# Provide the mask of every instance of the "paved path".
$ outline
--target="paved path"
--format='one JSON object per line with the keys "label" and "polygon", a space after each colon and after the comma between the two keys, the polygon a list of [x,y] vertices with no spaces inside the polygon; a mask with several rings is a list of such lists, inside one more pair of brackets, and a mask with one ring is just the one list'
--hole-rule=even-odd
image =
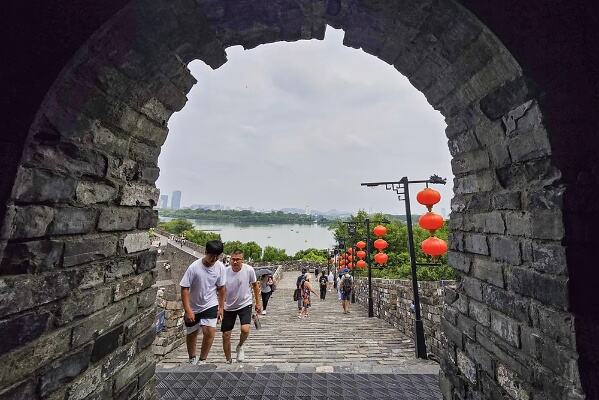
{"label": "paved path", "polygon": [[[343,315],[335,292],[327,293],[327,299],[322,302],[313,295],[312,302],[313,306],[308,319],[298,320],[296,303],[292,301],[292,295],[298,273],[290,272],[285,274],[268,306],[268,315],[262,318],[262,330],[252,329],[245,351],[246,361],[241,363],[226,364],[222,348],[222,339],[219,331],[205,366],[192,366],[187,364],[188,356],[184,345],[170,353],[158,366],[159,370],[175,368],[180,371],[222,371],[308,373],[324,372],[357,373],[438,374],[438,363],[415,359],[412,342],[387,323],[377,318],[368,318],[366,310],[357,304],[353,305],[351,314]],[[239,333],[239,326],[237,321],[232,340],[233,355]],[[201,344],[201,336],[198,343],[198,352]]]}

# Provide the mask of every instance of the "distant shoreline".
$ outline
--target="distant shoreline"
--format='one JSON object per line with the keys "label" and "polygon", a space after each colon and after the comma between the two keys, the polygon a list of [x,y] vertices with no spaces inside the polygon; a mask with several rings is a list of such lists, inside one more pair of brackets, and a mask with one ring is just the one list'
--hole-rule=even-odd
{"label": "distant shoreline", "polygon": [[238,210],[201,210],[182,209],[178,210],[159,210],[159,217],[178,218],[207,222],[221,222],[241,224],[288,224],[309,225],[316,224],[326,226],[332,225],[333,220],[321,216],[317,216],[302,214],[292,214],[284,213],[279,211],[267,213],[261,212],[254,212],[246,210],[236,211]]}

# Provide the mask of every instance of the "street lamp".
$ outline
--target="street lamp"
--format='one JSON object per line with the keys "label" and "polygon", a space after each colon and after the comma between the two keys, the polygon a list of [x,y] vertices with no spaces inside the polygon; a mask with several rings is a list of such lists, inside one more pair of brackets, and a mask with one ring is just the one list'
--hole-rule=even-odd
{"label": "street lamp", "polygon": [[[348,235],[352,244],[351,247],[352,258],[350,261],[352,280],[354,280],[355,274],[354,272],[355,268],[355,257],[353,257],[354,250],[355,244],[356,226],[356,222],[352,221],[346,221],[343,223],[347,224]],[[356,303],[355,294],[355,290],[352,290],[351,303]]]}
{"label": "street lamp", "polygon": [[407,177],[403,177],[399,181],[373,182],[361,183],[361,186],[374,187],[384,185],[387,190],[391,190],[397,192],[399,201],[404,200],[405,204],[408,239],[408,245],[410,257],[411,270],[414,299],[415,323],[415,340],[416,354],[417,358],[427,359],[427,354],[420,305],[418,289],[417,272],[416,270],[417,266],[423,266],[440,265],[437,263],[417,263],[414,243],[409,190],[409,184],[416,183],[429,185],[430,184],[446,184],[446,179],[440,177],[436,175],[432,175],[429,179],[425,180],[410,181]]}

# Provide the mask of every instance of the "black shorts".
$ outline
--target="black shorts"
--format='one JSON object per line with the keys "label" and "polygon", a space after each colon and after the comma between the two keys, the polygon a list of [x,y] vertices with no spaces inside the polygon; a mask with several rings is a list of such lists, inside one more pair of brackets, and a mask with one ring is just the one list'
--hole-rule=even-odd
{"label": "black shorts", "polygon": [[241,325],[246,325],[251,323],[252,309],[253,305],[249,305],[247,306],[235,311],[224,311],[223,319],[221,325],[221,332],[231,331],[234,327],[236,319],[238,315],[240,320]]}

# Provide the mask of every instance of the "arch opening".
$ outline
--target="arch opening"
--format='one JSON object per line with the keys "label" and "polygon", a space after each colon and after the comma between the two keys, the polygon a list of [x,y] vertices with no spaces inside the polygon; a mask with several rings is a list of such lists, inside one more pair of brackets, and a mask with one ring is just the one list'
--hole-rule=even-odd
{"label": "arch opening", "polygon": [[[543,395],[558,398],[583,396],[580,367],[569,295],[562,206],[565,188],[553,159],[538,91],[505,47],[473,16],[456,3],[387,4],[378,2],[253,2],[178,1],[148,4],[143,1],[130,3],[94,35],[56,79],[32,125],[6,210],[0,245],[3,302],[0,312],[5,332],[18,332],[3,343],[0,358],[7,367],[0,377],[6,393],[30,393],[41,398],[58,391],[77,399],[109,389],[117,394],[130,386],[150,399],[152,364],[147,348],[151,330],[153,262],[145,230],[155,225],[157,158],[168,132],[165,125],[172,113],[182,108],[194,80],[185,65],[196,57],[214,68],[226,62],[225,48],[237,44],[249,49],[264,43],[314,38],[322,40],[326,24],[345,30],[344,45],[361,49],[396,67],[445,116],[455,178],[451,225],[451,263],[462,275],[462,285],[446,298],[448,311],[442,319],[446,356],[442,361],[441,388],[446,398],[491,397],[505,394],[517,399]],[[128,354],[118,375],[106,373],[101,362],[121,354]],[[77,369],[54,376],[49,370],[82,359]]]}

